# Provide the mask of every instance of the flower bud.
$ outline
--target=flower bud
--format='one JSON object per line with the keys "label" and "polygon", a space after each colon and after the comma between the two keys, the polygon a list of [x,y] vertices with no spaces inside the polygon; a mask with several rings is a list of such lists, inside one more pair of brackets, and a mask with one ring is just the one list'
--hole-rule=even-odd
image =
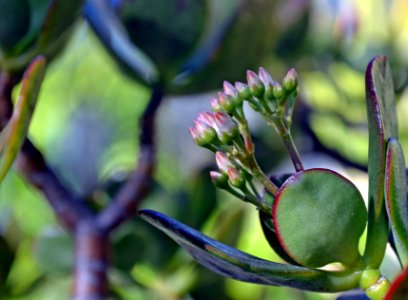
{"label": "flower bud", "polygon": [[228,187],[228,178],[227,174],[214,171],[210,171],[210,176],[212,181],[214,185],[215,186],[223,189]]}
{"label": "flower bud", "polygon": [[286,75],[282,81],[282,85],[284,89],[287,93],[291,93],[291,92],[295,91],[298,86],[297,71],[293,68],[289,70]]}
{"label": "flower bud", "polygon": [[237,169],[233,167],[229,167],[227,173],[228,171],[228,180],[231,185],[237,188],[241,188],[244,186],[245,182],[245,177],[242,172],[238,171]]}
{"label": "flower bud", "polygon": [[248,85],[241,82],[235,82],[235,87],[238,93],[240,99],[244,100],[248,100],[251,96],[251,93]]}
{"label": "flower bud", "polygon": [[221,92],[218,92],[217,94],[218,98],[218,102],[220,106],[221,106],[223,110],[229,113],[232,113],[235,109],[236,108],[233,97],[228,95]]}
{"label": "flower bud", "polygon": [[[212,127],[205,123],[199,120],[194,120],[195,128],[194,126],[195,131],[195,135],[198,136],[200,141],[201,145],[208,145],[215,142],[218,138],[216,130]],[[194,137],[192,133],[193,138],[194,140]]]}
{"label": "flower bud", "polygon": [[230,116],[226,114],[221,112],[217,112],[214,116],[215,116],[215,120],[218,128],[219,138],[223,143],[227,144],[231,144],[234,139],[239,135],[238,125],[234,122]]}
{"label": "flower bud", "polygon": [[226,175],[228,174],[228,168],[232,167],[233,165],[229,158],[227,156],[224,152],[217,151],[215,154],[216,163],[218,167],[221,172],[222,173]]}
{"label": "flower bud", "polygon": [[217,123],[216,123],[214,114],[212,114],[208,112],[202,112],[204,113],[199,113],[197,117],[197,120],[201,121],[212,127],[217,130]]}
{"label": "flower bud", "polygon": [[273,84],[272,91],[273,97],[278,100],[279,100],[283,99],[285,95],[285,91],[282,87],[282,85],[278,82],[274,82]]}
{"label": "flower bud", "polygon": [[223,111],[222,107],[221,106],[216,98],[211,98],[210,101],[210,105],[213,112],[219,112]]}
{"label": "flower bud", "polygon": [[256,73],[250,70],[248,70],[246,74],[248,85],[251,92],[254,96],[259,97],[263,96],[264,90],[265,89],[263,84],[262,82]]}
{"label": "flower bud", "polygon": [[225,94],[229,96],[234,97],[238,96],[238,93],[236,89],[232,84],[227,81],[224,81],[223,84],[223,90]]}
{"label": "flower bud", "polygon": [[264,68],[260,67],[258,72],[260,80],[261,80],[265,87],[265,97],[268,99],[272,99],[273,97],[273,87],[274,81],[270,75]]}

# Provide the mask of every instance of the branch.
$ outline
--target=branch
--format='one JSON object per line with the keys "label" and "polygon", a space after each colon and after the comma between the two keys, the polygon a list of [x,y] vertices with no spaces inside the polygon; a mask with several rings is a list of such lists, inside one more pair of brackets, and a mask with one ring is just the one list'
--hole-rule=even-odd
{"label": "branch", "polygon": [[140,121],[141,134],[139,139],[140,141],[140,151],[137,168],[129,178],[112,202],[98,215],[97,219],[99,226],[109,232],[111,231],[129,217],[133,216],[136,209],[147,194],[151,188],[152,175],[154,170],[156,149],[154,144],[155,126],[154,122],[157,110],[163,97],[163,92],[161,88],[154,88],[153,92],[148,105]]}
{"label": "branch", "polygon": [[[61,223],[70,231],[74,231],[78,223],[82,220],[86,218],[92,217],[92,213],[83,202],[78,201],[71,193],[70,191],[63,186],[53,171],[47,164],[42,155],[28,139],[26,139],[20,153],[17,158],[17,165],[20,171],[30,183],[42,191]],[[18,81],[18,77],[13,77],[5,73],[0,73],[0,129],[2,129],[8,122],[12,114],[13,109],[12,98],[12,90]]]}

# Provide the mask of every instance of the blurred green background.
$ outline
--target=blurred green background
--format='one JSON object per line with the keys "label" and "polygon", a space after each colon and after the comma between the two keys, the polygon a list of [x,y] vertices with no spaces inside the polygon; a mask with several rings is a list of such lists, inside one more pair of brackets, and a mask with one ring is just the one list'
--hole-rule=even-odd
{"label": "blurred green background", "polygon": [[[400,136],[404,150],[408,148],[408,64],[408,2],[404,0],[384,1],[380,0],[346,1],[324,0],[281,0],[268,5],[268,22],[256,25],[265,32],[258,40],[266,43],[260,55],[250,50],[257,47],[256,40],[248,44],[246,31],[236,28],[224,37],[225,46],[215,53],[217,64],[193,78],[184,88],[170,88],[158,115],[158,159],[154,190],[143,203],[143,207],[161,211],[223,242],[262,258],[279,261],[264,239],[255,209],[212,187],[207,171],[215,167],[211,153],[195,146],[187,132],[198,112],[210,110],[209,99],[215,95],[214,87],[222,88],[222,80],[245,80],[244,72],[238,73],[234,66],[241,59],[254,68],[261,64],[276,78],[281,78],[290,67],[296,67],[300,78],[300,97],[295,114],[295,138],[307,167],[320,166],[336,169],[354,180],[366,196],[367,181],[364,170],[367,159],[367,134],[365,105],[364,70],[371,57],[376,54],[388,54],[392,68],[397,96]],[[30,137],[42,151],[65,183],[79,195],[86,196],[96,209],[106,204],[136,164],[138,131],[137,122],[150,96],[151,89],[121,71],[84,20],[80,20],[67,47],[53,62],[48,69],[30,130]],[[111,255],[112,267],[109,273],[111,284],[110,299],[333,299],[339,295],[321,295],[284,288],[259,286],[222,278],[200,267],[172,241],[135,217],[124,224],[112,235],[113,245]],[[0,299],[69,299],[72,258],[72,240],[58,224],[42,196],[12,170],[0,187]],[[275,173],[291,172],[288,160],[278,139],[256,115],[250,115],[250,121],[257,146],[257,156],[263,169]],[[234,21],[246,24],[256,23],[260,18],[243,14]],[[391,256],[384,267],[391,277],[398,271]],[[262,13],[263,1],[252,1],[257,14]],[[170,66],[167,76],[174,75]]]}

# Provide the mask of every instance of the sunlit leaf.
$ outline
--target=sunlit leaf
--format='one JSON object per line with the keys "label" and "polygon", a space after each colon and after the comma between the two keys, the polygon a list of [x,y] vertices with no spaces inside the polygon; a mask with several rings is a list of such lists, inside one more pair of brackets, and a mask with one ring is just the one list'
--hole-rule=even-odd
{"label": "sunlit leaf", "polygon": [[277,263],[264,260],[245,253],[214,240],[195,230],[169,217],[157,212],[149,210],[143,210],[138,213],[142,218],[167,234],[192,255],[194,259],[207,268],[221,275],[243,281],[261,284],[270,285],[286,286],[308,290],[326,292],[331,292],[353,288],[358,284],[359,272],[327,272],[319,270]]}
{"label": "sunlit leaf", "polygon": [[27,134],[32,115],[36,104],[41,85],[45,72],[45,65],[46,63],[44,57],[39,56],[32,62],[24,74],[21,89],[11,118],[7,125],[1,133],[0,138],[0,183],[7,173],[22,145]]}

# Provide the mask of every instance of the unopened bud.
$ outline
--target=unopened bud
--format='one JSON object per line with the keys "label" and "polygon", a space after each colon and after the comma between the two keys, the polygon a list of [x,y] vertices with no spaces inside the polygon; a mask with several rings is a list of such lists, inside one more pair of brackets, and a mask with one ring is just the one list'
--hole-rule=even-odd
{"label": "unopened bud", "polygon": [[228,174],[228,168],[232,167],[233,165],[229,158],[227,156],[224,152],[217,151],[215,155],[216,163],[221,173]]}
{"label": "unopened bud", "polygon": [[225,94],[230,96],[234,97],[238,96],[238,93],[236,89],[230,82],[226,81],[224,81],[223,84],[223,90]]}
{"label": "unopened bud", "polygon": [[233,112],[236,108],[233,97],[228,95],[221,92],[218,92],[217,95],[219,105],[221,106],[223,110],[229,113]]}
{"label": "unopened bud", "polygon": [[293,68],[289,70],[286,75],[282,81],[282,85],[285,91],[289,93],[290,93],[296,90],[298,85],[297,73],[295,69]]}
{"label": "unopened bud", "polygon": [[207,124],[199,120],[194,120],[196,134],[200,136],[201,142],[201,143],[210,144],[216,141],[218,137],[215,129]]}
{"label": "unopened bud", "polygon": [[380,274],[379,270],[373,269],[368,269],[363,271],[361,276],[359,284],[361,289],[365,290],[372,286],[377,282],[381,275]]}
{"label": "unopened bud", "polygon": [[229,167],[227,173],[228,171],[228,177],[229,183],[233,186],[237,188],[241,188],[244,186],[245,182],[245,177],[242,172],[239,171],[233,167]]}
{"label": "unopened bud", "polygon": [[273,97],[278,100],[281,100],[285,95],[285,91],[282,87],[282,85],[278,82],[274,82],[273,84],[272,91]]}
{"label": "unopened bud", "polygon": [[219,138],[223,143],[227,144],[231,144],[234,139],[239,135],[239,130],[237,125],[229,115],[221,112],[218,112],[214,114],[217,126],[219,130]]}
{"label": "unopened bud", "polygon": [[238,93],[240,99],[241,98],[243,100],[247,100],[251,97],[251,93],[248,85],[241,82],[235,82],[235,87]]}
{"label": "unopened bud", "polygon": [[224,189],[224,188],[228,187],[228,178],[227,174],[214,171],[210,171],[210,176],[213,183],[216,187]]}
{"label": "unopened bud", "polygon": [[250,70],[248,70],[246,74],[248,85],[252,94],[257,97],[259,97],[263,96],[264,90],[264,86],[262,82],[256,73]]}
{"label": "unopened bud", "polygon": [[260,67],[258,72],[260,80],[261,80],[265,87],[265,98],[270,99],[274,98],[273,97],[273,87],[274,81],[269,73],[264,68]]}
{"label": "unopened bud", "polygon": [[219,112],[223,111],[222,107],[221,106],[216,98],[211,98],[210,101],[210,105],[213,112]]}

